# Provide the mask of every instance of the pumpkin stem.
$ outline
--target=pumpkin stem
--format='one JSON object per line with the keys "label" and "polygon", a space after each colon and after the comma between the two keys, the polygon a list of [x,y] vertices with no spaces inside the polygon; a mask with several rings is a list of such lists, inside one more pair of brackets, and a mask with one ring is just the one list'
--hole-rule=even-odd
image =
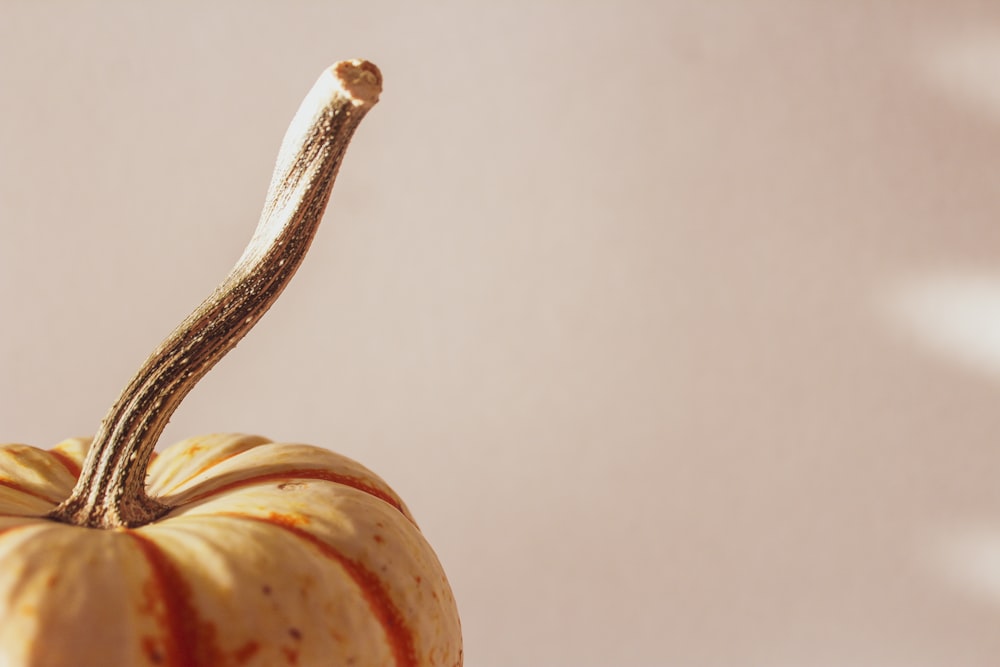
{"label": "pumpkin stem", "polygon": [[366,112],[377,102],[381,87],[381,74],[373,64],[363,61],[344,61],[327,70],[312,88],[292,121],[281,146],[260,222],[247,248],[225,281],[154,351],[131,380],[104,419],[85,460],[81,476],[68,499],[48,516],[57,521],[94,528],[132,527],[150,523],[171,509],[148,495],[145,486],[148,465],[157,441],[171,416],[187,393],[254,325],[278,297],[302,261],[325,210],[335,178],[350,139]]}

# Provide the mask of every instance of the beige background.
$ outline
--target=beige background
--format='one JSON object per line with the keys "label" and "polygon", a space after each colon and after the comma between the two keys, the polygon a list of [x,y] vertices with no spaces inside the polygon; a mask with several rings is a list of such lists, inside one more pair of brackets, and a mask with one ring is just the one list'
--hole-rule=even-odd
{"label": "beige background", "polygon": [[386,477],[407,499],[449,572],[463,614],[469,667],[755,666],[770,667],[996,667],[1000,657],[1000,4],[985,2],[882,1],[550,2],[526,3],[6,2],[0,14],[0,438],[44,445],[91,431],[145,354],[226,274],[253,230],[283,128],[321,68],[343,57],[368,57],[383,67],[386,91],[349,152],[327,220],[300,275],[262,324],[192,393],[169,427],[166,442],[205,431],[238,430],[329,446],[358,458]]}

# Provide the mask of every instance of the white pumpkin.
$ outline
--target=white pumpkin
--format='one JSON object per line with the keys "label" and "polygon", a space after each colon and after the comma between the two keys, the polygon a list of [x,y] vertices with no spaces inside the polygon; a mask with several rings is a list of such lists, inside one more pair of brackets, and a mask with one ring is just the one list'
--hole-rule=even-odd
{"label": "white pumpkin", "polygon": [[193,385],[253,326],[282,291],[304,256],[322,216],[348,141],[381,90],[381,74],[370,62],[346,60],[324,73],[303,103],[283,143],[262,218],[248,248],[229,277],[147,360],[111,409],[93,440],[71,438],[48,450],[22,445],[0,445],[0,667],[234,667],[296,665],[302,667],[459,667],[462,663],[462,638],[456,606],[442,567],[401,499],[379,477],[356,462],[317,446],[275,443],[250,435],[215,435],[185,440],[155,455],[155,444],[172,413]]}
{"label": "white pumpkin", "polygon": [[327,450],[306,445],[278,444],[253,436],[215,435],[182,441],[166,449],[150,465],[149,493],[174,508],[164,518],[138,528],[98,529],[73,526],[43,518],[72,492],[90,442],[82,439],[68,440],[49,451],[21,445],[0,446],[0,664],[85,667],[142,665],[226,667],[265,665],[443,666],[461,665],[460,629],[456,607],[441,566],[401,500],[379,477],[355,462]]}

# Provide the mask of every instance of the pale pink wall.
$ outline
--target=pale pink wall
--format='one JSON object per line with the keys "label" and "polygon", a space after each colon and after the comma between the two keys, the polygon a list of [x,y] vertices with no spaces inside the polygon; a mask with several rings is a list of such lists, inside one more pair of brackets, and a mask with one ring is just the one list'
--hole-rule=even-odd
{"label": "pale pink wall", "polygon": [[385,92],[347,156],[326,222],[301,273],[260,327],[193,392],[168,429],[167,441],[206,431],[237,430],[330,446],[370,464],[404,495],[448,568],[463,615],[469,667],[931,667],[996,667],[1000,656],[1000,5],[980,2],[640,1],[595,3],[551,0],[531,3],[9,2],[0,20],[0,439],[46,444],[92,430],[140,360],[228,271],[252,232],[283,128],[320,69],[344,57],[369,57],[384,70]]}

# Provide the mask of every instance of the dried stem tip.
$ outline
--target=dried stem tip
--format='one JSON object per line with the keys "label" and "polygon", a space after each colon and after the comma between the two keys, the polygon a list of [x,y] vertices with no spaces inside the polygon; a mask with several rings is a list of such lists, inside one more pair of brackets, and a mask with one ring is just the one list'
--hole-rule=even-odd
{"label": "dried stem tip", "polygon": [[365,104],[370,106],[377,102],[382,86],[382,76],[378,68],[372,63],[362,60],[341,61],[331,69],[344,93],[355,101],[357,105]]}

